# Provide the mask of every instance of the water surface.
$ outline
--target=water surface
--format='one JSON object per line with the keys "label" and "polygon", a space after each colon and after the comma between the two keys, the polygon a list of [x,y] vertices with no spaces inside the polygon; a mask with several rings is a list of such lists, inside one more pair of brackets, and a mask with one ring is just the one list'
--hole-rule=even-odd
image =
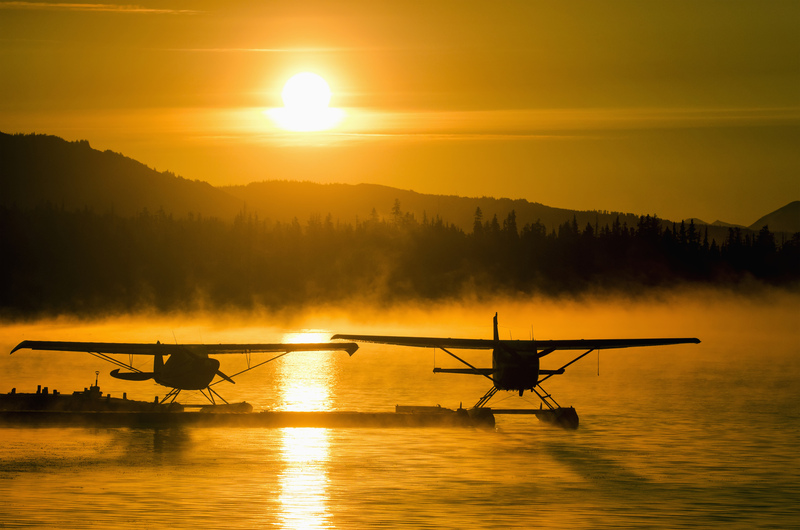
{"label": "water surface", "polygon": [[[591,354],[545,386],[562,405],[574,405],[582,420],[578,432],[545,427],[532,417],[502,416],[494,430],[460,428],[234,429],[0,429],[0,526],[8,528],[458,528],[789,528],[800,522],[800,385],[800,333],[797,329],[797,305],[726,300],[674,306],[674,301],[649,308],[605,304],[557,309],[527,308],[544,325],[572,316],[571,329],[560,328],[540,338],[579,338],[672,335],[701,337],[703,344]],[[290,355],[217,388],[228,400],[246,400],[261,408],[292,410],[392,410],[395,404],[470,405],[488,388],[483,378],[431,373],[432,365],[454,366],[450,360],[432,351],[365,345],[350,359],[345,352]],[[93,384],[96,370],[104,392],[149,400],[165,391],[154,384],[117,381],[107,376],[110,366],[83,354],[19,353],[0,357],[4,391],[34,391],[37,384],[67,392]],[[6,326],[0,344],[7,351],[21,339],[142,340],[155,333],[152,322],[109,321],[96,325],[69,322]],[[292,334],[285,329],[246,325],[237,329],[199,326],[180,328],[177,334],[201,335],[184,341],[280,340]],[[403,322],[401,331],[425,329],[418,334],[485,337],[490,333],[491,312],[484,323],[469,316],[455,324],[435,313],[435,318]],[[498,394],[491,404],[507,408],[539,406],[510,394]],[[323,329],[323,333],[384,331],[378,318],[355,327]],[[464,355],[479,366],[490,362],[487,354],[469,351]],[[244,360],[224,359],[222,368],[234,373]],[[503,331],[525,338],[523,325]],[[552,359],[544,367],[557,367],[561,359]]]}

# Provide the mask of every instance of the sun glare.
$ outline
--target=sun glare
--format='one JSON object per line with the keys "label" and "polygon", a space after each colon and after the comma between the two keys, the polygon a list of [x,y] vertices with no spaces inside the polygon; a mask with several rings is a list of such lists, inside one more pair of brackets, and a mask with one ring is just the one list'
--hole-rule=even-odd
{"label": "sun glare", "polygon": [[267,110],[268,114],[277,125],[283,129],[296,132],[310,132],[328,130],[339,124],[344,117],[344,113],[341,109],[329,108],[332,93],[328,84],[321,76],[310,72],[303,72],[295,75],[286,82],[282,91],[284,107]]}
{"label": "sun glare", "polygon": [[[331,389],[336,378],[336,365],[335,358],[337,354],[329,351],[307,351],[285,356],[280,365],[279,374],[281,403],[280,409],[291,411],[308,411],[331,410],[333,403],[331,395]],[[290,343],[312,343],[327,342],[332,333],[328,331],[303,330],[299,332],[284,333],[281,342]]]}
{"label": "sun glare", "polygon": [[308,72],[304,72],[294,76],[287,81],[282,92],[282,97],[285,107],[290,110],[299,112],[308,111],[318,111],[326,109],[329,104],[331,96],[331,92],[328,84],[322,77],[316,74]]}
{"label": "sun glare", "polygon": [[283,335],[282,342],[295,344],[302,343],[310,343],[327,342],[332,334],[330,331],[321,331],[305,330],[300,332],[288,332]]}

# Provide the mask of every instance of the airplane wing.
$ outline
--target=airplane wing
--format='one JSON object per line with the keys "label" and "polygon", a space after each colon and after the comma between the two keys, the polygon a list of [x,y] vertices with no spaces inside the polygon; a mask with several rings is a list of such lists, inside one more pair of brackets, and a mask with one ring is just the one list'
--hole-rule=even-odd
{"label": "airplane wing", "polygon": [[697,344],[701,341],[696,338],[659,338],[637,339],[589,339],[567,340],[504,340],[414,337],[369,335],[336,334],[330,338],[361,342],[367,342],[414,347],[432,347],[462,349],[488,349],[501,348],[519,352],[526,351],[536,351],[546,354],[558,350],[609,349],[669,345],[691,343]]}
{"label": "airplane wing", "polygon": [[613,349],[635,347],[644,347],[683,344],[697,344],[701,342],[698,338],[647,338],[645,339],[589,339],[567,340],[546,340],[532,341],[539,350],[554,350]]}
{"label": "airplane wing", "polygon": [[23,349],[54,351],[81,352],[89,352],[109,354],[148,355],[169,355],[175,352],[188,350],[197,353],[205,353],[210,355],[267,352],[324,351],[342,350],[347,351],[349,355],[353,355],[358,348],[357,344],[351,342],[343,343],[291,343],[257,344],[176,344],[77,342],[51,341],[34,341],[26,340],[17,345],[10,353]]}
{"label": "airplane wing", "polygon": [[[485,339],[438,338],[428,337],[391,336],[373,335],[366,335],[336,334],[331,337],[332,340],[339,339],[361,342],[366,342],[395,345],[417,347],[440,347],[460,349],[494,349],[497,345],[497,341]],[[532,341],[498,341],[508,343],[529,343]],[[516,349],[520,350],[527,349],[532,349],[532,346],[528,345]]]}

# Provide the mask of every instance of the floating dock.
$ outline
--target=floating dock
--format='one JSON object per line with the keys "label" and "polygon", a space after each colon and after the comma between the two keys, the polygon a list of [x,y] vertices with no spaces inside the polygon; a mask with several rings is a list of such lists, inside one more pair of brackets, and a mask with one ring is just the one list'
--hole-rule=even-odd
{"label": "floating dock", "polygon": [[462,415],[455,411],[445,414],[434,415],[413,413],[334,411],[272,411],[241,413],[194,412],[82,412],[26,411],[0,411],[0,426],[13,427],[88,427],[169,428],[189,426],[194,427],[255,427],[266,428],[299,427],[480,427],[492,428],[494,424],[474,420],[467,415]]}
{"label": "floating dock", "polygon": [[88,427],[169,428],[186,426],[199,427],[250,427],[271,428],[294,427],[460,427],[495,428],[495,414],[521,414],[536,415],[541,422],[568,429],[578,429],[578,417],[574,408],[538,409],[503,409],[479,408],[455,410],[438,406],[396,406],[394,412],[318,411],[254,411],[249,403],[195,405],[172,403],[149,402],[119,398],[103,395],[98,386],[94,385],[81,391],[65,394],[39,387],[36,393],[17,393],[15,389],[6,394],[0,394],[0,427]]}
{"label": "floating dock", "polygon": [[238,403],[219,405],[187,405],[130,400],[125,396],[117,398],[101,394],[99,386],[93,386],[81,392],[63,394],[40,387],[36,393],[17,393],[15,389],[7,394],[0,394],[0,427],[99,427],[168,428],[185,426],[202,427],[260,427],[269,428],[292,427],[494,427],[494,416],[484,410],[477,413],[463,409],[455,410],[439,407],[411,407],[397,406],[395,412],[317,411],[272,411],[254,412],[252,406],[246,403]]}

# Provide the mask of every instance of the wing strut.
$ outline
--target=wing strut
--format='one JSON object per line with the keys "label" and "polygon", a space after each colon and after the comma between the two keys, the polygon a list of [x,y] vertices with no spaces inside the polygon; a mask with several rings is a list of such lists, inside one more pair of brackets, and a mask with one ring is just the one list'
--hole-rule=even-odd
{"label": "wing strut", "polygon": [[86,353],[111,363],[121,368],[123,368],[133,372],[139,373],[143,373],[142,370],[135,367],[130,364],[126,364],[121,361],[103,353],[90,351]]}
{"label": "wing strut", "polygon": [[557,370],[554,370],[553,373],[549,373],[546,377],[543,378],[538,381],[537,385],[553,376],[554,375],[563,374],[565,368],[576,362],[596,349],[592,348],[563,366]]}
{"label": "wing strut", "polygon": [[[262,365],[277,359],[291,352],[284,352],[280,354],[260,363],[259,363],[237,373],[236,373],[229,377],[232,378],[252,370]],[[219,383],[223,381],[218,379],[218,381],[211,383],[208,388],[211,390],[210,387]]]}
{"label": "wing strut", "polygon": [[[488,375],[472,365],[466,361],[457,356],[443,347],[438,347],[443,351],[459,361],[470,368],[475,371],[475,374],[482,375],[487,378],[494,383],[494,379]],[[495,392],[497,391],[495,388]]]}

